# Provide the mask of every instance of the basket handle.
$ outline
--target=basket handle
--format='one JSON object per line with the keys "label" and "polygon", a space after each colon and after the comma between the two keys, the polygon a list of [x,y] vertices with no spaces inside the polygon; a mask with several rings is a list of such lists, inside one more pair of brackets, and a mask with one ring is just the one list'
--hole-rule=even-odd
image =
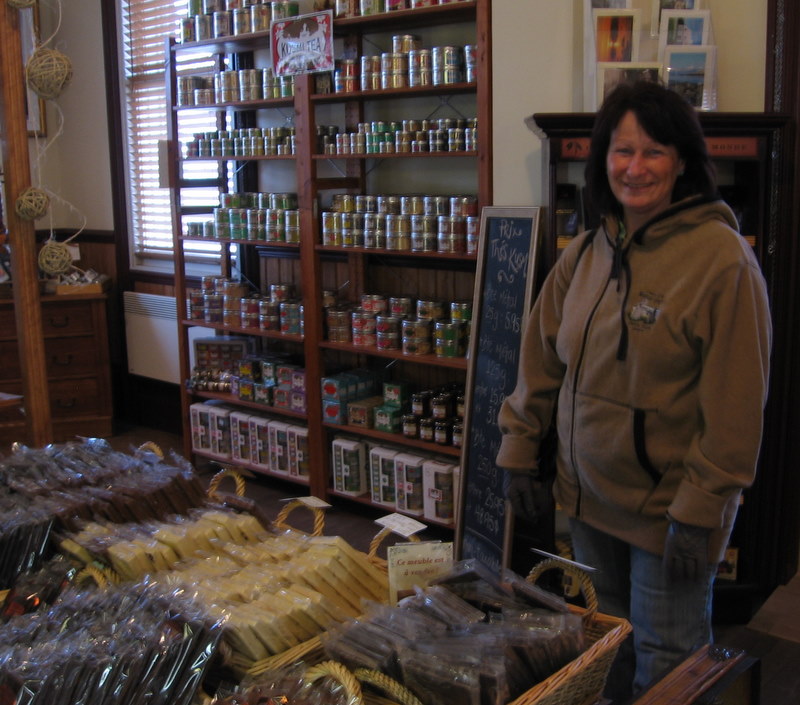
{"label": "basket handle", "polygon": [[77,573],[74,580],[75,584],[79,585],[90,578],[94,580],[98,587],[103,588],[107,587],[109,583],[112,584],[117,584],[121,582],[120,578],[113,569],[106,567],[99,567],[91,564],[85,566],[82,570]]}
{"label": "basket handle", "polygon": [[311,535],[315,537],[322,536],[324,528],[325,516],[323,508],[316,506],[311,506],[297,499],[293,499],[284,505],[273,522],[274,526],[281,529],[288,529],[292,528],[285,522],[288,516],[296,507],[305,507],[313,512],[314,518],[313,531]]}
{"label": "basket handle", "polygon": [[[386,525],[378,532],[372,540],[367,555],[368,560],[374,563],[382,560],[377,555],[378,548],[385,538],[392,533],[392,529]],[[408,541],[417,542],[421,539],[415,534],[413,534],[408,537]]]}
{"label": "basket handle", "polygon": [[302,679],[309,685],[325,677],[330,677],[342,685],[346,692],[348,705],[363,705],[363,695],[359,682],[353,674],[343,665],[335,661],[325,661],[308,669]]}
{"label": "basket handle", "polygon": [[141,453],[148,452],[154,453],[158,458],[162,459],[164,458],[164,454],[161,448],[155,443],[151,441],[146,442],[141,444],[136,450],[137,453]]}
{"label": "basket handle", "polygon": [[240,497],[244,496],[246,488],[245,481],[240,472],[232,467],[227,466],[223,466],[221,470],[216,473],[210,480],[207,493],[210,498],[217,501],[223,501],[217,492],[220,484],[226,477],[231,477],[234,481],[236,485],[236,495]]}
{"label": "basket handle", "polygon": [[353,671],[353,675],[363,684],[367,684],[379,689],[400,705],[422,705],[421,701],[407,688],[395,680],[379,671],[365,668],[358,668]]}
{"label": "basket handle", "polygon": [[585,571],[570,563],[557,558],[547,558],[534,565],[527,577],[528,582],[535,584],[542,574],[550,570],[560,570],[577,582],[586,604],[586,621],[591,621],[598,610],[598,604],[596,592],[590,577]]}

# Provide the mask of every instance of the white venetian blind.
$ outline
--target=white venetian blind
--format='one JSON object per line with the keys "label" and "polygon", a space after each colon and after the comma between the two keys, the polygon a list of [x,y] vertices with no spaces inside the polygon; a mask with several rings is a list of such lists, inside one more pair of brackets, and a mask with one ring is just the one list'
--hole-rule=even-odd
{"label": "white venetian blind", "polygon": [[[124,82],[124,116],[126,124],[129,208],[134,265],[154,260],[172,259],[173,245],[169,190],[159,186],[158,142],[167,138],[168,107],[166,96],[165,57],[166,37],[177,35],[181,18],[186,15],[187,0],[122,0],[121,17]],[[210,111],[191,111],[180,123],[179,140],[187,141],[193,132],[216,130],[215,114]],[[182,61],[179,71],[194,74],[212,70],[213,62],[208,53],[199,53]],[[185,189],[187,205],[213,204],[218,197],[216,189],[195,189]],[[200,260],[218,253],[219,247],[211,243],[197,243],[196,248],[186,247],[187,258]],[[183,175],[187,178],[212,178],[218,176],[215,163],[198,163]]]}

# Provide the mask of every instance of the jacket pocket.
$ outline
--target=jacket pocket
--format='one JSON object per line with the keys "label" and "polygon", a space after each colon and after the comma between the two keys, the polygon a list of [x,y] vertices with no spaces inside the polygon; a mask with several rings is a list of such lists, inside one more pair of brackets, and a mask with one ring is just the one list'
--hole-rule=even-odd
{"label": "jacket pocket", "polygon": [[641,466],[650,477],[654,485],[658,484],[661,478],[660,474],[653,465],[647,453],[645,428],[646,414],[645,409],[633,408],[633,437],[636,456]]}

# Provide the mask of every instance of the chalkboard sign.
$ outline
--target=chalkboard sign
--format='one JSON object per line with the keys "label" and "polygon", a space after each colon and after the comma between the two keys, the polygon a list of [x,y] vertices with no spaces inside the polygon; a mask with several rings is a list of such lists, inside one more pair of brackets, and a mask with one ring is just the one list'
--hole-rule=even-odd
{"label": "chalkboard sign", "polygon": [[497,416],[501,403],[515,388],[521,336],[531,307],[535,284],[536,260],[538,250],[540,209],[532,207],[487,207],[482,210],[470,343],[463,449],[461,458],[460,513],[457,521],[456,544],[460,559],[474,558],[498,573],[509,551],[512,520],[503,495],[503,471],[494,464],[501,440]]}

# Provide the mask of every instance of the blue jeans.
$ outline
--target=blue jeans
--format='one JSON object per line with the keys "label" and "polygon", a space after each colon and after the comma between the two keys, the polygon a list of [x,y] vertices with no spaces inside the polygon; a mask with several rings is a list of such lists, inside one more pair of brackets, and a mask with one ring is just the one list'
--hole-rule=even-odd
{"label": "blue jeans", "polygon": [[598,597],[599,612],[627,619],[633,627],[633,634],[621,646],[608,678],[604,695],[614,702],[621,702],[640,692],[673,668],[693,650],[711,641],[711,604],[715,566],[710,567],[703,579],[695,583],[667,584],[661,557],[640,549],[593,528],[578,520],[570,519],[570,528],[576,560],[598,570],[590,575]]}

